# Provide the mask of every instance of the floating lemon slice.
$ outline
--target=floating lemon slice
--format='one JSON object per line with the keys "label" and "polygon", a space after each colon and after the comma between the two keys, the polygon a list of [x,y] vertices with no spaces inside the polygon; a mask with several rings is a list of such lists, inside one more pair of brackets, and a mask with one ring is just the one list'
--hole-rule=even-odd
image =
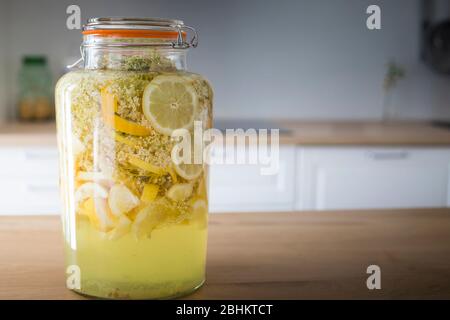
{"label": "floating lemon slice", "polygon": [[141,197],[141,200],[144,202],[150,202],[156,199],[157,196],[159,191],[159,186],[155,184],[146,184],[144,187]]}
{"label": "floating lemon slice", "polygon": [[145,116],[159,133],[166,135],[170,135],[176,129],[187,129],[192,126],[197,108],[198,100],[196,92],[193,86],[185,79],[181,77],[172,75],[161,75],[156,77],[148,84],[143,93],[143,112]]}
{"label": "floating lemon slice", "polygon": [[101,108],[103,119],[105,123],[117,131],[137,136],[147,136],[151,134],[151,130],[150,129],[135,123],[122,118],[115,114],[118,109],[118,103],[116,98],[105,88],[101,90]]}
{"label": "floating lemon slice", "polygon": [[175,171],[172,167],[169,167],[167,170],[167,171],[171,177],[173,183],[177,183],[178,181],[177,175]]}
{"label": "floating lemon slice", "polygon": [[147,136],[151,134],[151,130],[150,129],[127,120],[120,117],[116,115],[114,115],[112,126],[115,130],[132,135],[139,136]]}
{"label": "floating lemon slice", "polygon": [[73,135],[72,142],[72,148],[74,156],[76,157],[85,151],[86,148],[85,147],[81,141],[77,136]]}
{"label": "floating lemon slice", "polygon": [[207,219],[208,207],[206,201],[202,199],[198,199],[193,203],[192,208],[193,212],[192,213],[192,221],[196,222],[200,228],[206,228],[207,224]]}
{"label": "floating lemon slice", "polygon": [[182,163],[178,165],[174,165],[174,168],[178,175],[187,180],[193,180],[197,178],[202,174],[203,170],[203,166],[199,164],[186,164]]}
{"label": "floating lemon slice", "polygon": [[97,230],[102,231],[106,231],[111,230],[114,224],[113,218],[110,215],[107,205],[106,200],[102,198],[88,198],[80,207],[79,214],[85,215],[89,218],[90,222]]}
{"label": "floating lemon slice", "polygon": [[165,170],[162,168],[154,165],[150,163],[144,161],[138,158],[131,156],[128,162],[132,165],[138,168],[149,172],[154,174],[161,175],[165,174]]}
{"label": "floating lemon slice", "polygon": [[118,217],[128,212],[134,208],[139,204],[139,199],[125,186],[120,184],[116,184],[109,189],[108,203],[112,213],[114,216]]}
{"label": "floating lemon slice", "polygon": [[123,215],[121,215],[117,224],[113,230],[108,233],[108,239],[111,240],[116,240],[122,237],[127,234],[130,230],[131,228],[132,222],[127,216]]}
{"label": "floating lemon slice", "polygon": [[82,171],[78,171],[76,178],[79,180],[84,181],[106,181],[111,180],[111,176],[106,174],[102,172],[92,172]]}
{"label": "floating lemon slice", "polygon": [[100,198],[94,198],[95,210],[99,223],[99,230],[104,232],[108,231],[113,227],[115,222],[115,218],[112,214],[108,206],[106,199]]}
{"label": "floating lemon slice", "polygon": [[[189,158],[191,159],[190,163],[183,162],[183,159],[178,159],[182,162],[178,163],[175,163],[175,159],[172,157],[173,166],[177,174],[183,178],[187,180],[193,180],[197,178],[202,174],[203,170],[203,164],[202,166],[203,158],[200,163],[195,163],[195,152],[199,152],[196,150],[202,150],[201,148],[202,146],[197,145],[194,140],[194,145],[190,152]],[[200,155],[201,157],[201,152]]]}
{"label": "floating lemon slice", "polygon": [[207,198],[207,185],[206,178],[205,176],[201,178],[198,185],[196,193],[199,197],[204,199]]}
{"label": "floating lemon slice", "polygon": [[133,141],[121,134],[116,132],[115,135],[115,140],[119,142],[127,145],[133,147],[137,146],[136,145]]}
{"label": "floating lemon slice", "polygon": [[186,199],[192,195],[193,189],[192,185],[188,183],[179,183],[181,184],[176,184],[171,187],[167,192],[167,197],[172,200],[177,201],[182,201]]}
{"label": "floating lemon slice", "polygon": [[104,187],[99,184],[92,182],[88,182],[83,184],[76,190],[74,197],[75,203],[75,208],[78,208],[79,204],[85,200],[90,197],[97,198],[107,198],[108,194],[108,192]]}
{"label": "floating lemon slice", "polygon": [[166,217],[166,212],[157,206],[150,204],[139,211],[132,225],[131,229],[133,233],[137,239],[142,239],[150,236],[152,232],[157,226],[165,221]]}

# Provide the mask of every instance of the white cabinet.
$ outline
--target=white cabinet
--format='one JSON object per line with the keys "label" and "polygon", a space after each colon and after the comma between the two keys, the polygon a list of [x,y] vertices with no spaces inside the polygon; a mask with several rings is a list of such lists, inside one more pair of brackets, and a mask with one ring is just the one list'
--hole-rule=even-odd
{"label": "white cabinet", "polygon": [[59,209],[58,172],[58,156],[56,147],[1,147],[0,152],[0,215],[25,214],[55,214],[59,213]]}
{"label": "white cabinet", "polygon": [[293,210],[295,201],[295,146],[280,146],[280,152],[279,169],[277,174],[273,175],[262,175],[260,170],[262,165],[211,165],[210,170],[210,208],[211,212],[231,212],[235,211],[239,212],[250,211],[286,211]]}
{"label": "white cabinet", "polygon": [[[280,150],[279,169],[276,175],[261,175],[261,165],[212,165],[210,169],[210,212],[276,211],[345,209],[384,208],[438,207],[450,206],[449,178],[450,174],[450,148],[373,147],[308,147],[289,145],[281,145]],[[1,147],[0,152],[0,215],[9,214],[56,214],[60,212],[60,204],[58,188],[58,157],[56,147]]]}
{"label": "white cabinet", "polygon": [[297,210],[314,210],[366,208],[379,208],[444,207],[449,205],[449,179],[450,149],[432,148],[397,148],[343,147],[298,147],[297,152],[297,181],[298,185],[296,206]]}
{"label": "white cabinet", "polygon": [[[212,212],[253,211],[289,211],[294,209],[295,199],[295,146],[281,146],[280,151],[279,172],[274,175],[261,175],[261,165],[212,165],[210,171],[210,207]],[[3,146],[0,150],[0,190],[1,200],[0,215],[21,214],[58,214],[60,210],[60,203],[58,187],[58,156],[56,147],[47,147],[23,148],[15,147],[7,148]]]}

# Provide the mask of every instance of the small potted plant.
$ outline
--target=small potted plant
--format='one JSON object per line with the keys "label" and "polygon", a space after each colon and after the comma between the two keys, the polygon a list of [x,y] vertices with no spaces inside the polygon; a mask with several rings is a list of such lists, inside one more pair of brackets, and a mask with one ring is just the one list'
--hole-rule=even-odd
{"label": "small potted plant", "polygon": [[393,107],[392,102],[392,94],[394,89],[397,85],[398,81],[405,77],[405,69],[401,66],[397,64],[394,59],[387,64],[387,69],[383,84],[384,91],[383,106],[383,121],[387,121],[392,120],[396,118],[396,113]]}

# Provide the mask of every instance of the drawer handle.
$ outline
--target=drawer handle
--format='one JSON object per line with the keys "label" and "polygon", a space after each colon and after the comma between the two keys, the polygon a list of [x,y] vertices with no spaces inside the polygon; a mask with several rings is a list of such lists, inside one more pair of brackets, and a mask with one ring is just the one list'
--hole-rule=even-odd
{"label": "drawer handle", "polygon": [[369,157],[375,160],[400,160],[407,159],[409,156],[409,152],[405,151],[369,151],[368,154]]}
{"label": "drawer handle", "polygon": [[26,153],[25,151],[25,159],[28,160],[40,160],[57,159],[57,153],[55,152],[40,152],[36,151],[36,152],[31,151],[27,151]]}
{"label": "drawer handle", "polygon": [[34,193],[51,193],[58,192],[58,188],[57,186],[47,185],[48,186],[42,185],[28,185],[27,188],[28,191]]}

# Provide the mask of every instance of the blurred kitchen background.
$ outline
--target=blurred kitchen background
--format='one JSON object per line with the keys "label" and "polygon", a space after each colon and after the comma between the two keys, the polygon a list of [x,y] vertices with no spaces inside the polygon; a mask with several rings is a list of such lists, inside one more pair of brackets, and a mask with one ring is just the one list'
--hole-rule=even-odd
{"label": "blurred kitchen background", "polygon": [[[261,176],[257,166],[218,166],[211,169],[211,208],[212,212],[317,210],[334,209],[438,207],[450,206],[450,124],[450,56],[450,0],[425,1],[415,0],[380,1],[350,0],[247,0],[243,1],[181,0],[107,0],[58,1],[50,0],[0,0],[0,205],[0,214],[33,214],[58,213],[56,130],[52,121],[53,97],[45,93],[66,70],[66,66],[79,59],[80,30],[68,30],[66,8],[72,4],[79,5],[83,24],[89,17],[104,16],[152,17],[178,18],[196,28],[200,36],[198,48],[191,50],[188,60],[188,69],[207,76],[215,90],[215,119],[218,127],[281,128],[280,173],[274,176]],[[381,8],[381,30],[368,30],[366,8],[373,3]],[[35,77],[39,79],[40,94],[29,94]]]}

